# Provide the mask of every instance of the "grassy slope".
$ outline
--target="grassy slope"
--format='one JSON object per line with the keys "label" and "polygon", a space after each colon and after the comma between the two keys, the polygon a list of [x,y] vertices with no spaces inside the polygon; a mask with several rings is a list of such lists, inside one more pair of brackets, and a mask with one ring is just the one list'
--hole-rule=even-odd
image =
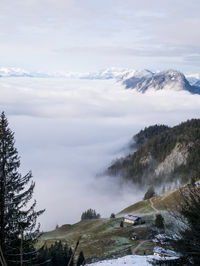
{"label": "grassy slope", "polygon": [[154,211],[151,207],[151,205],[149,201],[150,200],[143,200],[145,201],[141,201],[134,204],[126,208],[116,215],[119,217],[123,216],[124,214],[128,214],[141,215],[148,214]]}
{"label": "grassy slope", "polygon": [[[163,194],[161,195],[156,196],[151,199],[152,202],[154,207],[155,208],[159,211],[164,211],[168,209],[175,209],[177,205],[178,204],[176,203],[181,201],[181,197],[178,189],[171,191]],[[117,214],[118,217],[120,217],[124,215],[124,214],[128,214],[141,215],[141,216],[150,214],[155,213],[155,209],[154,211],[151,205],[151,202],[148,200],[145,200],[138,202],[126,208]],[[186,185],[181,188],[187,188],[187,185]]]}
{"label": "grassy slope", "polygon": [[[154,220],[155,211],[151,206],[151,202],[148,200],[144,200],[136,203],[128,207],[117,214],[117,218],[113,219],[84,220],[72,225],[64,225],[53,231],[49,232],[43,234],[38,245],[46,243],[47,247],[59,239],[73,248],[75,245],[78,238],[81,237],[80,243],[77,254],[82,250],[88,261],[97,260],[130,254],[132,249],[138,245],[140,241],[147,240],[149,236],[149,230]],[[159,212],[176,206],[176,202],[180,197],[178,190],[175,190],[152,198],[153,205]],[[144,225],[134,227],[126,226],[123,228],[120,227],[120,223],[124,214],[131,214],[141,216],[147,223]],[[144,254],[144,250],[148,254],[152,253],[153,244],[149,241],[147,241],[138,249],[137,254]],[[138,240],[134,241],[130,239],[130,235],[133,230],[138,235]]]}
{"label": "grassy slope", "polygon": [[65,226],[53,231],[45,233],[42,236],[39,245],[45,243],[49,246],[56,241],[60,240],[70,246],[74,247],[77,240],[81,235],[80,245],[78,249],[77,254],[82,250],[84,254],[87,259],[94,258],[100,259],[119,255],[130,254],[132,246],[137,245],[137,242],[130,239],[130,235],[131,227],[120,228],[120,224],[121,220],[119,217],[115,219],[85,220],[70,226]]}

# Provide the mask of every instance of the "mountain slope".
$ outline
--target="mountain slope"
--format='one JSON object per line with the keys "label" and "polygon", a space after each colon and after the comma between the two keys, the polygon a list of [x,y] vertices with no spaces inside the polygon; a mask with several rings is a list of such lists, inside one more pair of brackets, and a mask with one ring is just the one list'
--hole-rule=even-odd
{"label": "mountain slope", "polygon": [[80,251],[83,251],[86,258],[88,262],[97,261],[101,259],[116,257],[120,257],[126,255],[131,254],[131,247],[135,247],[137,244],[137,240],[134,244],[130,237],[132,228],[129,227],[125,228],[120,227],[121,218],[114,219],[104,219],[84,220],[72,225],[64,225],[57,229],[53,231],[44,233],[40,238],[37,246],[39,247],[45,244],[49,247],[54,243],[59,240],[61,240],[63,244],[66,244],[71,247],[74,248],[77,240],[81,237],[80,242],[76,255],[78,255]]}
{"label": "mountain slope", "polygon": [[194,85],[192,86],[181,72],[174,70],[170,70],[161,72],[155,73],[153,73],[149,71],[147,75],[147,70],[144,74],[138,75],[138,73],[134,74],[133,76],[128,78],[124,78],[123,83],[127,89],[129,88],[137,90],[139,92],[144,93],[148,91],[169,90],[181,91],[182,90],[188,91],[193,94],[200,94],[200,89],[199,87]]}
{"label": "mountain slope", "polygon": [[116,161],[108,168],[107,173],[112,176],[120,176],[125,180],[130,180],[134,183],[142,187],[153,184],[158,187],[162,185],[169,186],[168,190],[185,183],[193,176],[196,176],[200,169],[199,163],[200,159],[200,119],[193,119],[172,128],[165,126],[155,126],[147,128],[134,137],[135,141],[136,142],[131,144],[138,148],[137,151],[127,156]]}
{"label": "mountain slope", "polygon": [[[116,218],[109,219],[85,220],[72,225],[66,224],[50,232],[43,233],[40,238],[39,242],[37,244],[37,248],[45,245],[49,247],[58,240],[61,240],[63,244],[66,244],[74,248],[77,240],[80,236],[80,243],[76,255],[76,259],[80,251],[83,251],[86,258],[87,263],[93,262],[108,258],[116,258],[131,254],[131,250],[137,250],[136,254],[141,255],[145,254],[148,255],[153,254],[153,248],[155,244],[152,241],[153,236],[152,234],[154,226],[155,214],[156,213],[155,209],[164,214],[168,215],[167,210],[176,208],[177,200],[181,202],[180,190],[174,190],[174,191],[153,197],[151,200],[146,200],[140,201],[124,209],[117,214],[116,213]],[[145,224],[139,225],[133,227],[125,224],[124,227],[119,226],[125,214],[139,215],[145,222]],[[137,240],[130,239],[133,233],[137,235]],[[165,220],[166,227],[172,226],[169,221]],[[182,190],[187,189],[187,186],[183,186]],[[172,225],[176,228],[176,224]]]}

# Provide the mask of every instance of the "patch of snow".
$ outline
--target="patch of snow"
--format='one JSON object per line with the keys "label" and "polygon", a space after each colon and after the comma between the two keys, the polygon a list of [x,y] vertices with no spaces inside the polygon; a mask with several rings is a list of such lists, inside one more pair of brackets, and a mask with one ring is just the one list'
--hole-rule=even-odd
{"label": "patch of snow", "polygon": [[[153,265],[149,262],[152,261],[154,259],[158,260],[162,259],[158,256],[152,255],[145,256],[135,255],[127,255],[129,256],[120,257],[122,258],[106,260],[90,264],[86,264],[86,266],[111,266],[109,265],[116,266],[122,265],[131,266],[133,265],[138,266],[148,266]],[[171,258],[165,258],[166,260],[171,259],[173,259],[173,257],[169,257]],[[174,259],[176,258],[175,256]]]}
{"label": "patch of snow", "polygon": [[153,251],[154,253],[155,255],[155,253],[160,255],[172,257],[177,257],[177,259],[179,255],[175,252],[172,250],[166,249],[159,246],[155,246]]}

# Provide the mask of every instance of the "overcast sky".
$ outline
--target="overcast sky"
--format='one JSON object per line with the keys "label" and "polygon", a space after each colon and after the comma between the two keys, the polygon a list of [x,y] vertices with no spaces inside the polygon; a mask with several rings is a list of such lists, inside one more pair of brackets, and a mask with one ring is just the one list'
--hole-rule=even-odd
{"label": "overcast sky", "polygon": [[173,68],[186,72],[199,72],[200,50],[200,0],[194,0],[187,1],[179,0],[106,0],[1,0],[0,5],[0,65],[6,67],[21,67],[33,71],[94,71],[113,66],[127,68],[148,68],[153,70]]}

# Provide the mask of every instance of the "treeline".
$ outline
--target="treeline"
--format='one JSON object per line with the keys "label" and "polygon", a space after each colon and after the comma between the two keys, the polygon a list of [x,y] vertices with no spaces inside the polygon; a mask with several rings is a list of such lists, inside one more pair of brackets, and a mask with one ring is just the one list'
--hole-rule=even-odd
{"label": "treeline", "polygon": [[171,128],[165,125],[159,125],[155,124],[157,125],[147,127],[146,126],[144,130],[142,130],[134,136],[133,137],[133,146],[135,142],[135,144],[137,148],[138,148],[148,141],[150,139]]}
{"label": "treeline", "polygon": [[67,266],[68,264],[71,266],[75,266],[73,265],[79,266],[85,263],[85,259],[82,250],[79,254],[79,256],[76,263],[74,263],[73,253],[71,247],[70,249],[67,245],[63,245],[61,241],[58,241],[53,244],[52,244],[50,248],[47,248],[46,246],[41,249],[38,255],[37,262],[37,264],[42,264],[48,266]]}
{"label": "treeline", "polygon": [[94,219],[100,219],[101,215],[100,217],[100,214],[96,213],[96,211],[90,208],[91,209],[86,210],[88,211],[83,212],[81,216],[81,220]]}

